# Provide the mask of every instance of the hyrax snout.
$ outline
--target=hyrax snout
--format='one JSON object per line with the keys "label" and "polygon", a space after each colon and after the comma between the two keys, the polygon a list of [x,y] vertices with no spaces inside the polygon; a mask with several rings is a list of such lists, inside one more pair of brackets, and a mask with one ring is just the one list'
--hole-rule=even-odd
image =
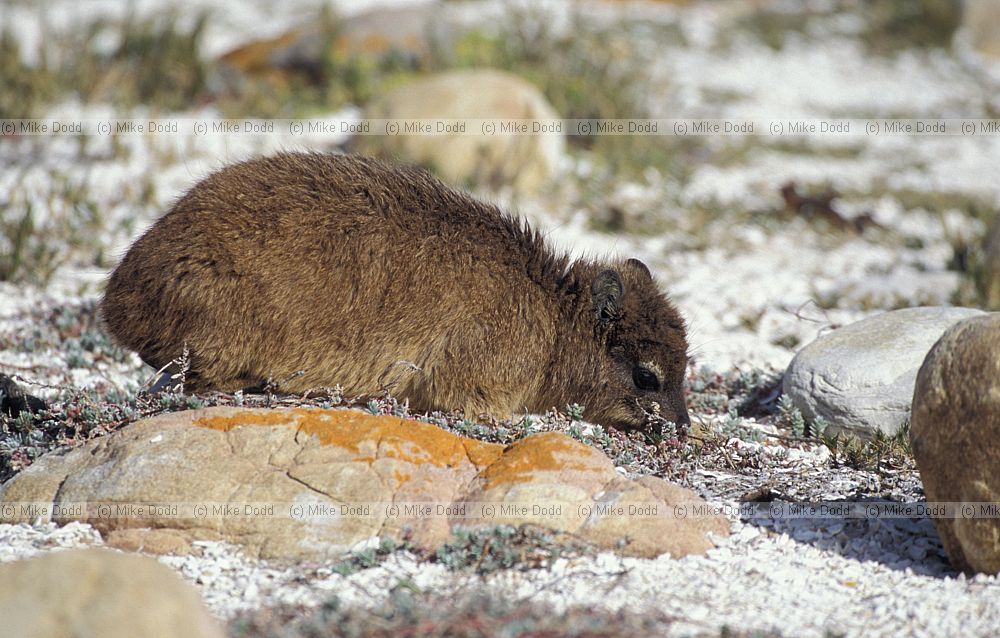
{"label": "hyrax snout", "polygon": [[408,361],[418,368],[400,377],[392,392],[420,410],[463,408],[469,416],[485,412],[502,416],[580,403],[588,420],[619,428],[642,428],[650,411],[684,425],[688,422],[682,388],[687,360],[686,326],[678,311],[658,289],[646,266],[634,259],[606,263],[569,259],[550,250],[540,235],[515,218],[446,185],[419,168],[397,168],[360,156],[285,153],[228,166],[198,183],[133,244],[111,276],[100,310],[111,334],[156,369],[166,366],[188,349],[187,389],[230,391],[277,379],[289,393],[339,384],[350,394],[377,390],[387,371]]}

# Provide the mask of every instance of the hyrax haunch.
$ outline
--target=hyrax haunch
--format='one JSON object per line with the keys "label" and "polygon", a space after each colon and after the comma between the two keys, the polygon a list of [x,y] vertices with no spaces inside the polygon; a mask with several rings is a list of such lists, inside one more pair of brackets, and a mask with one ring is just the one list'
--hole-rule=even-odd
{"label": "hyrax haunch", "polygon": [[498,209],[447,186],[421,169],[393,167],[359,156],[287,153],[235,164],[210,175],[187,193],[132,246],[111,276],[100,310],[113,337],[159,369],[189,350],[188,389],[231,391],[275,379],[287,393],[340,384],[348,394],[378,390],[388,371],[408,361],[419,369],[401,376],[391,391],[419,410],[463,408],[468,416],[486,412],[501,416],[580,403],[588,420],[619,428],[641,428],[652,411],[679,424],[689,423],[681,390],[688,356],[684,321],[641,262],[632,259],[607,263],[571,260],[550,250],[538,233]]}

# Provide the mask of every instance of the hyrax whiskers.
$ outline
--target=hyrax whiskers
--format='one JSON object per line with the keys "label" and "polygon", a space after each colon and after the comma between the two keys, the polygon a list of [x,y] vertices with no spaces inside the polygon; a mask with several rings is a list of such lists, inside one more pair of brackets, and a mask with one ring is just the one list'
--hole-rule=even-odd
{"label": "hyrax whiskers", "polygon": [[401,378],[392,392],[420,410],[463,408],[471,416],[485,411],[498,416],[581,403],[589,420],[622,429],[644,427],[649,410],[680,424],[688,424],[682,389],[687,361],[686,325],[678,311],[658,289],[645,265],[633,259],[610,262],[572,260],[549,249],[540,235],[520,221],[441,182],[421,169],[393,167],[361,156],[285,153],[228,166],[199,182],[133,244],[111,276],[100,310],[112,336],[156,369],[166,366],[187,348],[190,354],[186,380],[189,390],[233,390],[259,385],[266,379],[287,380],[281,390],[294,393],[339,383],[350,394],[376,390],[385,371],[403,360],[420,369]]}

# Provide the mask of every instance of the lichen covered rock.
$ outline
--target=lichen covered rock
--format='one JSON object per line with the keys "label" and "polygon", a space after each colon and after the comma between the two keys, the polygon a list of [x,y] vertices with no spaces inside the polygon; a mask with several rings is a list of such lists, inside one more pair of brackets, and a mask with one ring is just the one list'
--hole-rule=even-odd
{"label": "lichen covered rock", "polygon": [[[149,551],[183,552],[193,540],[223,540],[241,545],[248,554],[268,558],[314,558],[341,554],[378,535],[433,548],[446,540],[454,527],[533,523],[576,534],[600,546],[644,556],[697,554],[712,546],[707,533],[728,534],[728,522],[717,516],[693,515],[693,506],[705,503],[689,491],[650,476],[634,482],[619,475],[610,460],[600,452],[557,432],[532,435],[508,447],[464,438],[423,422],[342,410],[242,410],[221,407],[163,415],[134,424],[71,451],[46,455],[0,488],[1,523],[35,519],[88,522],[104,534],[108,544]],[[25,503],[43,503],[45,511],[23,510]],[[157,509],[125,507],[142,503],[161,504]],[[675,506],[685,509],[686,518],[675,516]]]}
{"label": "lichen covered rock", "polygon": [[288,88],[297,77],[313,78],[331,59],[346,60],[357,57],[374,61],[392,54],[414,63],[425,59],[430,53],[434,14],[429,5],[423,5],[378,8],[340,19],[330,24],[313,24],[298,26],[272,38],[249,41],[225,53],[217,59],[208,83],[217,91],[241,92],[248,82],[261,81],[280,88]]}

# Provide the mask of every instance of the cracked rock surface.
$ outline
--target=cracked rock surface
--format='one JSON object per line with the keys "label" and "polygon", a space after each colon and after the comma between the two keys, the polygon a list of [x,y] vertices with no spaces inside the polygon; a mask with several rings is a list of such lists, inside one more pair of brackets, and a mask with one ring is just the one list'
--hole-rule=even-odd
{"label": "cracked rock surface", "polygon": [[[250,410],[218,407],[163,415],[139,422],[66,453],[48,454],[0,488],[0,504],[46,503],[49,518],[61,524],[75,520],[95,526],[110,545],[153,552],[185,553],[194,541],[218,540],[238,545],[254,557],[301,559],[326,557],[345,552],[374,537],[390,537],[430,548],[446,541],[453,527],[531,523],[562,530],[602,547],[619,549],[629,556],[696,555],[714,546],[708,535],[727,536],[730,524],[723,517],[698,508],[706,503],[691,491],[651,476],[632,481],[620,475],[606,455],[563,434],[535,434],[508,447],[464,438],[425,423],[344,410]],[[24,508],[6,508],[3,522],[27,522]],[[158,507],[133,508],[128,504],[154,504]],[[675,517],[676,507],[692,516]]]}

